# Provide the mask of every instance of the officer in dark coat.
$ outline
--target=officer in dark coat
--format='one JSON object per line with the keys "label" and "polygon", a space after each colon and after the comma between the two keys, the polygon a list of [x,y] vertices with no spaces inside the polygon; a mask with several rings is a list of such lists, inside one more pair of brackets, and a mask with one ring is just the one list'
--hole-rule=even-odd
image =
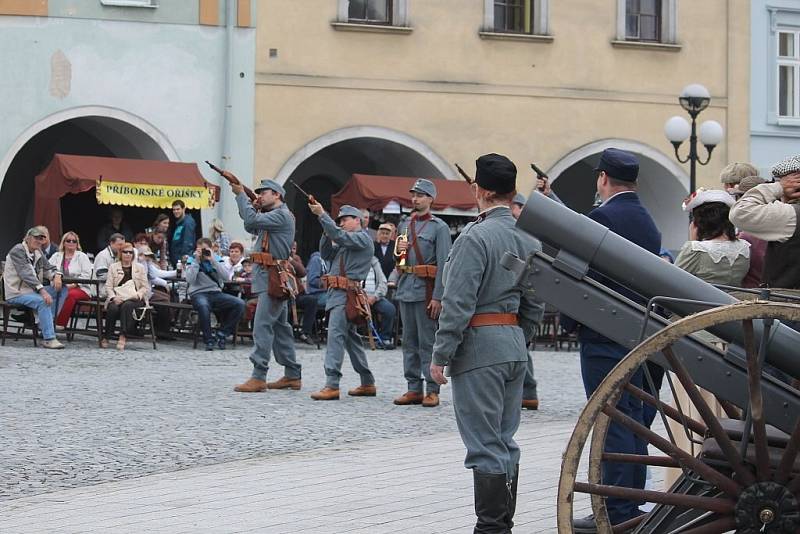
{"label": "officer in dark coat", "polygon": [[[597,168],[597,190],[603,203],[589,213],[588,217],[639,246],[657,255],[660,251],[661,235],[648,211],[642,205],[636,192],[639,167],[638,160],[634,154],[614,148],[604,150]],[[580,324],[578,334],[581,347],[581,371],[587,399],[611,370],[628,352],[627,348]],[[602,484],[644,489],[647,467],[640,465],[603,462]],[[646,444],[630,431],[612,422],[609,427],[605,445],[605,452],[639,454],[646,454]],[[606,505],[611,523],[617,524],[640,515],[637,502],[615,498],[607,498]],[[617,406],[620,411],[644,425],[642,403],[627,393],[623,393]],[[594,517],[589,517],[574,520],[574,531],[578,534],[596,532]],[[630,299],[641,302],[641,298],[629,290],[601,276],[600,282]],[[642,389],[643,375],[640,369],[631,380],[632,384]]]}
{"label": "officer in dark coat", "polygon": [[509,533],[513,525],[520,451],[513,438],[519,425],[524,380],[528,359],[527,345],[542,317],[543,307],[526,291],[516,285],[516,276],[500,264],[506,251],[523,258],[540,249],[538,241],[515,228],[515,219],[511,216],[510,204],[515,192],[516,166],[504,156],[489,153],[476,161],[475,183],[472,187],[481,212],[477,220],[466,227],[455,242],[444,267],[442,307],[433,352],[431,375],[440,384],[445,384],[444,366],[449,366],[452,379],[454,410],[460,434],[467,450],[464,466],[473,470],[476,522],[475,533]]}

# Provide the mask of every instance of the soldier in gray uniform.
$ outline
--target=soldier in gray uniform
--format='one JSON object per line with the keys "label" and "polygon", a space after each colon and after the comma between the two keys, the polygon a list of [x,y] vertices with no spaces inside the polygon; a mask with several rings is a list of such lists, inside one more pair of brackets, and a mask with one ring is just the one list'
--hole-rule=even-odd
{"label": "soldier in gray uniform", "polygon": [[[537,390],[537,383],[534,374],[534,368],[531,354],[528,351],[528,359],[523,387],[522,408],[533,410],[537,410],[539,405]],[[521,212],[527,201],[526,197],[518,192],[513,198],[511,206],[511,213],[515,220],[518,219]]]}
{"label": "soldier in gray uniform", "polygon": [[[296,359],[292,328],[288,321],[288,301],[271,298],[268,293],[268,267],[254,263],[252,278],[252,293],[259,295],[254,320],[253,331],[255,347],[250,359],[254,366],[251,378],[234,388],[236,392],[261,392],[267,389],[288,389],[299,390],[301,386],[301,366]],[[252,250],[259,251],[265,250],[264,239],[268,235],[268,251],[275,260],[288,260],[295,232],[295,218],[283,201],[286,190],[274,180],[264,179],[255,191],[258,196],[258,206],[265,211],[261,212],[254,207],[240,185],[230,185],[236,197],[239,213],[244,223],[245,230],[259,236]],[[276,361],[285,368],[284,375],[278,381],[266,383],[271,351],[274,351]],[[223,171],[234,178],[228,171]]]}
{"label": "soldier in gray uniform", "polygon": [[444,269],[444,292],[430,373],[439,384],[447,384],[443,367],[449,366],[453,390],[453,401],[458,428],[467,450],[465,466],[473,471],[476,521],[475,533],[510,533],[513,525],[520,452],[513,438],[520,421],[522,392],[527,360],[527,344],[542,316],[543,308],[531,295],[515,285],[515,274],[501,267],[501,259],[507,251],[524,258],[540,248],[538,242],[517,229],[509,207],[515,191],[516,166],[504,156],[490,154],[479,157],[473,188],[481,213],[475,222],[467,226],[455,242]]}
{"label": "soldier in gray uniform", "polygon": [[[437,320],[441,309],[442,287],[442,269],[451,247],[451,241],[448,224],[430,213],[430,208],[436,196],[436,187],[430,180],[418,179],[410,190],[413,209],[411,217],[400,224],[398,236],[405,235],[407,239],[398,238],[397,249],[406,256],[405,264],[397,267],[400,274],[394,299],[399,302],[403,328],[402,343],[404,374],[408,384],[408,391],[393,401],[398,405],[421,404],[426,407],[439,406],[439,385],[431,378],[429,370]],[[423,392],[423,376],[425,385]]]}
{"label": "soldier in gray uniform", "polygon": [[360,375],[361,385],[348,391],[351,396],[376,396],[375,378],[369,369],[367,359],[354,323],[348,323],[345,309],[348,288],[361,287],[370,268],[374,249],[372,238],[361,225],[361,211],[349,205],[342,206],[335,222],[324,210],[320,203],[309,204],[310,211],[318,216],[324,232],[320,242],[320,255],[330,265],[329,273],[322,278],[327,287],[328,337],[324,365],[327,383],[321,390],[310,395],[315,400],[338,400],[342,365],[345,349],[355,370]]}

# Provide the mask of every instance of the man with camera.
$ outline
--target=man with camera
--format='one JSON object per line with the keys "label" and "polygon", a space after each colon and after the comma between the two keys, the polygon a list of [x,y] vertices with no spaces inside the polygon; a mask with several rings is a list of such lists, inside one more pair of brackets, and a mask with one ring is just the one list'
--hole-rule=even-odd
{"label": "man with camera", "polygon": [[[212,351],[216,345],[218,349],[225,349],[227,336],[235,335],[236,327],[244,311],[244,302],[236,297],[222,292],[222,285],[227,279],[227,272],[223,264],[214,257],[212,250],[212,241],[207,238],[200,238],[197,242],[192,262],[186,268],[185,275],[188,285],[188,294],[193,308],[197,311],[199,324],[202,331],[207,352]],[[216,337],[212,334],[211,323],[211,315],[212,311],[222,320],[222,326],[217,330]]]}

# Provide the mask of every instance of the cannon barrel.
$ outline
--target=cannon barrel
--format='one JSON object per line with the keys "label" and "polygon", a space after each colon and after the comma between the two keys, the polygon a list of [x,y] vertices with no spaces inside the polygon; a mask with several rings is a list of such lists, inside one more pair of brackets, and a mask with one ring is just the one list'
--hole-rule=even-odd
{"label": "cannon barrel", "polygon": [[[602,225],[534,191],[530,196],[516,224],[520,229],[544,242],[585,262],[595,271],[629,288],[647,299],[658,296],[697,300],[722,305],[734,303],[736,299],[723,291],[664,261],[655,255],[614,233]],[[800,378],[800,358],[796,358],[797,348],[800,344],[800,333],[783,325],[771,329],[766,359],[770,364],[796,378]],[[740,324],[722,324],[710,330],[724,341],[743,346],[743,336]],[[672,311],[681,315],[688,315],[698,311],[697,306],[689,303],[671,303],[666,306]],[[754,324],[756,336],[760,339],[763,326],[759,320]]]}

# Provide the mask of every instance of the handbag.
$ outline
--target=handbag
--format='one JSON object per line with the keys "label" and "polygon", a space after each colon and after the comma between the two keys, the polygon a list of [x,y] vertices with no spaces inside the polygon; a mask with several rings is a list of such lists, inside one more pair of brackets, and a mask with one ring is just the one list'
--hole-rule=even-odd
{"label": "handbag", "polygon": [[133,280],[129,280],[121,285],[114,288],[114,293],[115,297],[122,299],[123,301],[132,300],[136,300],[140,298],[136,290],[135,284]]}

